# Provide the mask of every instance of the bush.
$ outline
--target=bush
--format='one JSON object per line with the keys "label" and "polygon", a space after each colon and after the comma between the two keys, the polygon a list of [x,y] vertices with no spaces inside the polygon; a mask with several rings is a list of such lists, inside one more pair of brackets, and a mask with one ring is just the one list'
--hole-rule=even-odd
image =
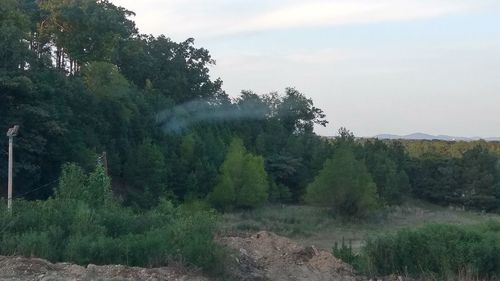
{"label": "bush", "polygon": [[500,223],[490,223],[479,227],[471,228],[463,226],[445,225],[430,225],[417,230],[402,230],[395,234],[384,235],[368,240],[362,251],[362,255],[365,262],[363,270],[369,273],[380,275],[395,273],[408,274],[415,277],[431,276],[438,279],[452,279],[464,273],[482,278],[494,278],[500,276],[500,238],[499,234]]}
{"label": "bush", "polygon": [[344,238],[342,238],[342,242],[340,246],[336,241],[332,249],[332,254],[337,258],[339,258],[346,263],[353,265],[354,267],[358,267],[359,259],[360,259],[359,255],[353,252],[352,245],[352,241],[349,241],[349,244],[346,244]]}
{"label": "bush", "polygon": [[[216,271],[224,254],[213,240],[218,218],[216,213],[200,202],[194,202],[188,205],[176,207],[168,201],[163,200],[154,208],[147,211],[136,211],[121,206],[113,200],[108,191],[109,181],[99,168],[88,177],[76,167],[71,165],[66,167],[55,197],[45,201],[15,201],[11,216],[1,205],[0,216],[0,255],[14,255],[35,256],[57,262],[72,262],[85,265],[89,263],[100,264],[122,264],[134,266],[164,266],[170,261],[176,261]],[[88,191],[95,191],[100,196],[90,195]]]}

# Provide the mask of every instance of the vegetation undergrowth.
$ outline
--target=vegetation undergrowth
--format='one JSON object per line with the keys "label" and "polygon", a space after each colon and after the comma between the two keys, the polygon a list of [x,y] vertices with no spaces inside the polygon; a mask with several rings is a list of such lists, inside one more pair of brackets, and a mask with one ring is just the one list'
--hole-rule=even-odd
{"label": "vegetation undergrowth", "polygon": [[81,264],[122,264],[134,266],[163,266],[173,262],[196,266],[213,271],[221,270],[220,260],[224,255],[223,251],[213,240],[218,218],[215,212],[199,204],[188,204],[175,207],[171,202],[163,200],[153,209],[139,211],[124,207],[114,200],[109,189],[109,180],[101,166],[87,177],[76,165],[67,165],[64,169],[59,185],[53,197],[45,201],[31,201],[15,200],[11,214],[7,210],[5,205],[0,207],[0,255],[17,255],[41,257],[54,262],[66,261]]}
{"label": "vegetation undergrowth", "polygon": [[442,224],[432,224],[415,230],[405,229],[393,234],[387,234],[368,239],[360,254],[350,258],[354,259],[353,265],[366,274],[382,276],[394,273],[435,280],[455,280],[465,275],[472,276],[477,279],[491,279],[496,280],[500,275],[500,223],[491,221],[480,225],[472,226],[446,225]]}

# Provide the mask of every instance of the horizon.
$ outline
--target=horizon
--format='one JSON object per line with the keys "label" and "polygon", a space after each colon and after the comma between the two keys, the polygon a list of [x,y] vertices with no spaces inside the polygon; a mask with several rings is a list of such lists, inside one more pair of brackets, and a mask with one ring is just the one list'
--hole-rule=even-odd
{"label": "horizon", "polygon": [[425,135],[435,137],[441,137],[460,138],[464,138],[473,140],[478,139],[482,139],[486,140],[493,139],[500,139],[500,137],[496,136],[469,136],[457,135],[437,134],[430,134],[423,132],[411,132],[413,133],[402,134],[382,133],[372,136],[361,136],[359,137],[366,138],[371,138],[385,135],[397,137],[406,137],[414,135]]}
{"label": "horizon", "polygon": [[210,76],[224,80],[223,89],[233,98],[243,90],[252,90],[259,94],[277,91],[282,93],[287,86],[294,87],[312,99],[316,106],[324,110],[330,123],[326,128],[316,127],[316,132],[321,135],[334,135],[339,127],[346,127],[356,135],[369,136],[386,133],[401,135],[413,132],[423,132],[434,135],[500,137],[500,118],[496,106],[500,101],[500,27],[500,3],[489,0],[430,1],[402,0],[384,0],[376,3],[368,1],[308,1],[282,0],[278,1],[218,0],[209,2],[200,0],[173,1],[147,0],[143,1],[113,0],[115,4],[136,12],[134,19],[140,32],[155,35],[163,34],[179,42],[193,36],[197,47],[207,48],[218,63],[211,68]]}

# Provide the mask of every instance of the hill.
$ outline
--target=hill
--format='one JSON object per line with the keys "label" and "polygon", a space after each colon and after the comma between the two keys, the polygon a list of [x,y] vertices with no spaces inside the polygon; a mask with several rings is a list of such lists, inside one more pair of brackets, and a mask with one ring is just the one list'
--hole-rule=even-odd
{"label": "hill", "polygon": [[384,134],[380,134],[373,137],[379,139],[390,139],[413,140],[432,140],[455,141],[474,141],[482,139],[488,141],[500,141],[500,137],[490,137],[486,138],[476,137],[463,137],[459,136],[439,135],[432,135],[424,133],[414,133],[406,135]]}

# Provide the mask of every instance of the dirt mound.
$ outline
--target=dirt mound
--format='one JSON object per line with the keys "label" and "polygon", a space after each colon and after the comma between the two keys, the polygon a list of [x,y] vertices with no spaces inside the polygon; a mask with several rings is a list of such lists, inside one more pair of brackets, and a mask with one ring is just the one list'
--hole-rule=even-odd
{"label": "dirt mound", "polygon": [[221,243],[236,251],[235,258],[238,265],[234,271],[238,280],[271,280],[275,281],[288,280],[306,280],[331,281],[343,280],[347,281],[352,280],[365,280],[356,276],[351,266],[334,257],[328,252],[316,249],[314,246],[306,247],[301,246],[288,238],[282,237],[270,232],[262,231],[248,237],[227,237],[221,239]]}
{"label": "dirt mound", "polygon": [[89,265],[85,267],[67,263],[60,263],[54,264],[42,259],[17,257],[8,257],[0,256],[0,280],[33,281],[87,281],[96,280],[103,281],[107,280],[120,281],[137,281],[163,281],[167,280],[178,281],[206,281],[210,280],[195,273],[189,273],[180,268],[167,267],[151,269],[118,265],[109,265],[103,266]]}

